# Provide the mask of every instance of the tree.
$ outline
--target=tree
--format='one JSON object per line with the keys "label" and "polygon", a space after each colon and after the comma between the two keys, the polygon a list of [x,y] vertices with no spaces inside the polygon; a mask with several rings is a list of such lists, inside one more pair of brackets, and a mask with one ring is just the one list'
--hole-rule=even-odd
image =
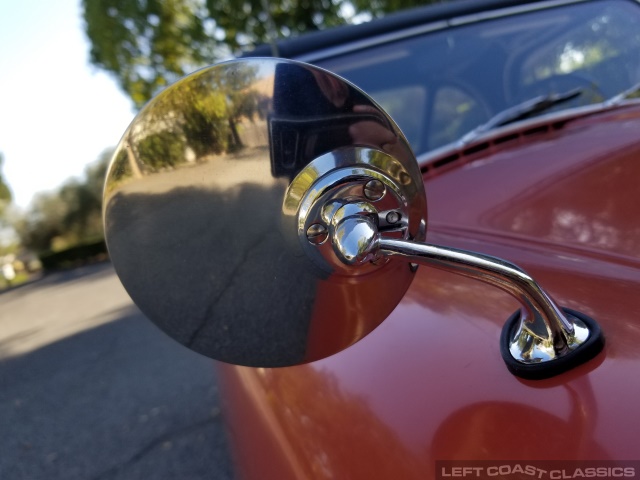
{"label": "tree", "polygon": [[63,235],[62,220],[65,210],[64,204],[57,195],[50,193],[39,193],[33,198],[29,211],[23,216],[16,221],[15,227],[20,239],[22,245],[31,251],[42,252],[50,250],[54,239]]}
{"label": "tree", "polygon": [[[364,12],[375,18],[380,18],[389,13],[431,3],[437,3],[438,0],[417,1],[413,0],[352,0],[351,3],[357,12]],[[448,0],[439,0],[439,1],[443,2]]]}
{"label": "tree", "polygon": [[16,249],[15,240],[15,233],[11,225],[11,217],[13,216],[11,211],[12,193],[2,175],[1,169],[3,161],[3,156],[0,152],[0,256]]}
{"label": "tree", "polygon": [[395,10],[425,3],[414,0],[377,0],[371,3],[360,0],[349,2],[341,0],[82,0],[86,33],[91,43],[90,60],[92,64],[113,74],[121,87],[138,108],[164,87],[188,73],[239,51],[268,41],[272,33],[281,38],[293,36],[305,32],[348,23],[359,13],[377,17]]}
{"label": "tree", "polygon": [[57,191],[39,193],[34,199],[28,212],[20,219],[16,223],[15,227],[21,240],[22,245],[37,252],[45,252],[53,250],[60,250],[77,244],[95,240],[103,237],[101,211],[101,204],[103,184],[109,160],[112,155],[112,150],[106,150],[97,161],[86,168],[84,178],[67,180]]}
{"label": "tree", "polygon": [[219,42],[207,33],[205,7],[197,0],[144,0],[140,1],[118,0],[83,0],[84,15],[87,36],[91,42],[90,60],[95,65],[115,74],[121,87],[131,98],[138,108],[158,91],[182,76],[187,72],[210,62],[218,56]]}
{"label": "tree", "polygon": [[212,0],[206,0],[206,5],[210,18],[214,20],[219,30],[218,36],[232,51],[236,51],[268,42],[270,38],[269,26],[273,29],[278,37],[287,37],[306,32],[339,25],[346,23],[348,19],[341,9],[342,1],[320,0]]}
{"label": "tree", "polygon": [[2,154],[0,152],[0,219],[5,211],[7,206],[11,203],[12,199],[12,195],[10,190],[7,184],[3,178],[1,170],[2,164],[4,159]]}

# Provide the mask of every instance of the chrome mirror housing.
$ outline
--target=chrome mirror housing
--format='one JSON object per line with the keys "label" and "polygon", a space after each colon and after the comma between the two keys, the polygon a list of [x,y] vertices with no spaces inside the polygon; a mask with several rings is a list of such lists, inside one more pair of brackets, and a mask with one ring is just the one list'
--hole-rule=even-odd
{"label": "chrome mirror housing", "polygon": [[162,92],[142,110],[122,137],[108,172],[104,196],[104,218],[107,243],[115,269],[133,300],[156,325],[183,345],[219,361],[257,367],[279,367],[311,362],[339,352],[366,336],[388,316],[405,294],[419,264],[426,264],[483,280],[519,298],[523,308],[504,329],[502,350],[509,369],[518,375],[532,377],[550,376],[592,356],[602,347],[602,336],[595,322],[575,312],[562,311],[530,276],[514,265],[492,257],[425,244],[427,209],[421,173],[407,140],[391,118],[363,91],[332,73],[307,64],[279,59],[245,59],[219,64],[190,75]]}
{"label": "chrome mirror housing", "polygon": [[[381,323],[402,298],[414,275],[406,262],[374,262],[356,270],[338,260],[327,234],[340,226],[329,223],[328,218],[348,211],[347,202],[372,202],[380,212],[398,211],[399,218],[392,226],[394,237],[421,241],[425,238],[426,208],[421,175],[406,139],[392,120],[362,91],[324,70],[282,59],[230,61],[192,74],[161,93],[142,110],[125,133],[115,153],[107,176],[104,200],[105,233],[114,267],[132,299],[157,326],[182,344],[214,359],[241,365],[271,367],[300,364],[329,356],[358,341]],[[307,213],[304,221],[299,220],[300,209]]]}

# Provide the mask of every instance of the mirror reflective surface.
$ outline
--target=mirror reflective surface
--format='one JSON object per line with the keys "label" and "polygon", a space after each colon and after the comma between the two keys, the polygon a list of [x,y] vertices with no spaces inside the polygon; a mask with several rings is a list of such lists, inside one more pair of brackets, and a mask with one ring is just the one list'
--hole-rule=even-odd
{"label": "mirror reflective surface", "polygon": [[[381,228],[397,223],[397,238],[425,240],[426,202],[419,168],[403,134],[394,123],[365,93],[332,73],[301,63],[276,59],[242,59],[220,64],[194,73],[166,89],[141,111],[124,135],[114,155],[107,177],[104,198],[105,230],[109,251],[117,272],[132,299],[155,324],[180,343],[211,358],[235,364],[260,367],[288,366],[314,361],[339,352],[371,332],[396,307],[414,276],[407,262],[391,260],[371,263],[365,268],[323,260],[313,249],[332,253],[325,243],[327,208],[333,213],[348,210],[340,201],[316,212],[306,203],[309,190],[326,200],[337,192],[349,201],[370,201],[374,211],[384,213]],[[379,186],[388,181],[402,187],[380,196]],[[299,219],[300,211],[306,208],[315,216],[307,226]],[[349,184],[331,174],[338,169],[348,173]]]}

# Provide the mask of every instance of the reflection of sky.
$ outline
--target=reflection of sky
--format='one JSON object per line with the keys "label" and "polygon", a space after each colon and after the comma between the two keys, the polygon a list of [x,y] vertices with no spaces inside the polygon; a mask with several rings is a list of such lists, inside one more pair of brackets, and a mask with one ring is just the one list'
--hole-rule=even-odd
{"label": "reflection of sky", "polygon": [[15,202],[22,207],[26,206],[36,191],[52,189],[71,176],[81,175],[85,165],[97,159],[103,150],[116,144],[133,116],[130,103],[118,89],[115,82],[102,73],[97,73],[88,66],[88,46],[84,36],[78,0],[64,0],[53,2],[30,0],[21,2],[3,2],[0,8],[0,43],[3,47],[0,57],[0,103],[2,110],[0,117],[0,150],[4,155],[3,173],[14,194]]}

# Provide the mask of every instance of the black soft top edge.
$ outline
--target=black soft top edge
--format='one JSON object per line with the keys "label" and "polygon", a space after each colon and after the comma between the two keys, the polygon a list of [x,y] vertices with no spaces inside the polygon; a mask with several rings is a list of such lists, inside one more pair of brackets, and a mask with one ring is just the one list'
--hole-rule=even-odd
{"label": "black soft top edge", "polygon": [[[462,16],[475,14],[510,7],[522,6],[528,3],[537,3],[545,0],[533,0],[526,2],[519,0],[458,0],[447,3],[433,4],[393,13],[381,19],[376,19],[369,22],[356,25],[349,25],[332,28],[282,40],[277,42],[279,55],[284,58],[292,58],[307,53],[344,44],[355,41],[412,27]],[[242,57],[272,57],[272,50],[270,45],[260,45],[253,50],[244,53]]]}

